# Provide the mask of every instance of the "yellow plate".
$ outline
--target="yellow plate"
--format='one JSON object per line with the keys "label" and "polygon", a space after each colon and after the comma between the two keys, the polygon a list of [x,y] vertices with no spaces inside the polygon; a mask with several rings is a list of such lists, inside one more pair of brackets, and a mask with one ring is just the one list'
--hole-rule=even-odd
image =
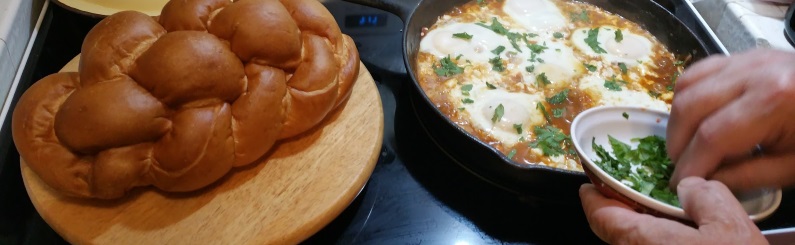
{"label": "yellow plate", "polygon": [[128,10],[133,10],[144,13],[151,16],[159,16],[162,8],[169,0],[55,0],[54,2],[70,10],[83,14],[100,17],[111,15],[117,12]]}
{"label": "yellow plate", "polygon": [[[234,169],[215,184],[193,193],[165,193],[150,187],[135,189],[123,199],[113,201],[71,198],[59,194],[45,184],[23,161],[21,167],[24,184],[34,206],[48,224],[71,244],[294,244],[304,240],[321,229],[339,215],[354,199],[364,186],[373,170],[380,152],[383,133],[383,113],[379,92],[371,76],[362,64],[358,79],[348,100],[316,127],[300,136],[277,143],[265,159],[245,167]],[[76,71],[79,55],[61,71]]]}

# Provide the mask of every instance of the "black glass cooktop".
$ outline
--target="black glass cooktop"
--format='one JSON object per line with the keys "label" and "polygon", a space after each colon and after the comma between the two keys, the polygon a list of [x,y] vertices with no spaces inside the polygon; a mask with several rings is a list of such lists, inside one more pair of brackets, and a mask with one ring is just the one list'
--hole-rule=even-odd
{"label": "black glass cooktop", "polygon": [[[334,1],[325,2],[345,31],[356,40],[363,61],[376,80],[383,102],[385,121],[383,147],[375,169],[367,185],[351,205],[337,218],[325,228],[304,242],[308,244],[453,244],[458,245],[481,244],[587,244],[602,243],[590,230],[578,203],[554,204],[506,192],[472,175],[443,154],[424,132],[409,100],[410,80],[406,76],[400,52],[402,22],[395,16],[381,11]],[[0,138],[0,152],[4,158],[0,166],[0,244],[63,244],[67,243],[44,222],[32,206],[21,180],[18,154],[11,141],[7,123]],[[17,96],[33,82],[58,70],[78,53],[83,37],[98,20],[76,14],[55,5],[50,5],[21,80]],[[769,229],[795,226],[795,200],[791,200],[795,194],[792,190],[785,192],[781,209],[769,219],[758,224],[763,229]],[[691,13],[683,7],[683,0],[659,0],[701,36],[706,33]],[[713,41],[708,46],[714,52],[720,52]]]}

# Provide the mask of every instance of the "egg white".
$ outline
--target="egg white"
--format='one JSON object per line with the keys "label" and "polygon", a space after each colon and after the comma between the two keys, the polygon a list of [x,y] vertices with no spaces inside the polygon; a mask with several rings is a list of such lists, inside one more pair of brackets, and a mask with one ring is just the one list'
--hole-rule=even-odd
{"label": "egg white", "polygon": [[563,29],[567,24],[566,19],[562,14],[559,8],[553,3],[547,0],[505,0],[503,7],[503,11],[515,21],[520,24],[526,29],[532,32],[537,32]]}
{"label": "egg white", "polygon": [[[520,138],[526,137],[535,126],[539,126],[545,124],[545,119],[540,110],[536,109],[537,103],[541,102],[545,99],[539,95],[514,92],[510,92],[501,87],[494,89],[489,88],[484,82],[477,82],[471,83],[473,87],[466,96],[461,90],[461,85],[450,91],[450,96],[459,108],[464,108],[459,112],[468,115],[469,121],[473,127],[485,132],[490,136],[499,141],[506,147],[511,147],[519,142]],[[504,111],[503,116],[496,122],[492,121],[496,109],[500,104],[503,105]],[[519,134],[514,126],[520,124],[522,129]],[[473,103],[464,103],[464,99],[470,99]]]}
{"label": "egg white", "polygon": [[605,82],[605,79],[596,75],[592,75],[581,78],[579,88],[593,97],[599,98],[597,105],[602,106],[625,105],[631,105],[646,108],[664,111],[670,111],[670,105],[661,100],[655,98],[648,94],[648,91],[640,91],[630,90],[623,86],[621,91],[613,91],[609,90],[604,86]]}
{"label": "egg white", "polygon": [[[459,54],[464,59],[469,60],[474,63],[488,63],[489,59],[494,58],[496,55],[490,52],[500,46],[506,47],[506,50],[512,46],[507,38],[496,33],[491,30],[473,23],[454,23],[448,25],[442,26],[427,33],[420,43],[420,51],[429,53],[439,58],[450,56],[456,58]],[[473,36],[468,40],[452,36],[457,33],[466,33]]]}
{"label": "egg white", "polygon": [[600,57],[609,63],[624,63],[629,67],[636,66],[640,64],[651,60],[652,50],[653,43],[645,37],[634,33],[626,29],[621,29],[623,38],[620,42],[616,40],[616,35],[615,33],[618,28],[613,26],[600,26],[596,39],[602,49],[608,53],[598,53],[591,48],[585,41],[588,36],[588,32],[592,28],[584,28],[576,29],[572,34],[570,38],[575,47],[581,51],[591,56]]}
{"label": "egg white", "polygon": [[526,72],[525,67],[533,66],[533,73],[524,72],[523,77],[528,86],[534,86],[538,83],[537,76],[543,73],[548,79],[551,84],[547,85],[553,88],[567,87],[575,77],[583,72],[582,64],[574,55],[573,50],[564,43],[551,40],[539,43],[547,48],[535,57],[537,59],[531,59],[532,53],[528,51],[522,54],[524,59],[520,67]]}

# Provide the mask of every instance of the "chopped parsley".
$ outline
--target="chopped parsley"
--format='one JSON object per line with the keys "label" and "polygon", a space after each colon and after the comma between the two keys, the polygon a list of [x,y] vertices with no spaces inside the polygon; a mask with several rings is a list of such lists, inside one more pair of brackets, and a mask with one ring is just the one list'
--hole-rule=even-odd
{"label": "chopped parsley", "polygon": [[473,102],[475,101],[469,98],[464,98],[466,99],[462,99],[462,103],[467,104],[475,103]]}
{"label": "chopped parsley", "polygon": [[536,57],[540,54],[545,50],[549,48],[547,47],[542,45],[534,44],[529,44],[526,46],[530,49],[531,53],[531,57],[527,60],[533,62],[534,62],[538,60],[543,63],[543,61],[542,59]]}
{"label": "chopped parsley", "polygon": [[547,121],[547,122],[551,121],[551,120],[550,116],[546,110],[546,107],[540,102],[538,102],[536,108],[540,110],[544,116]]}
{"label": "chopped parsley", "polygon": [[531,66],[527,66],[526,69],[527,72],[530,73],[534,72],[535,67],[532,65]]}
{"label": "chopped parsley", "polygon": [[503,62],[500,58],[501,57],[497,56],[489,60],[489,62],[492,66],[492,70],[495,71],[499,72],[503,72],[505,69]]}
{"label": "chopped parsley", "polygon": [[544,72],[536,76],[536,85],[539,87],[541,87],[545,85],[551,84],[550,79],[549,81],[547,77]]}
{"label": "chopped parsley", "polygon": [[501,45],[499,46],[493,50],[491,52],[495,54],[495,55],[499,55],[501,53],[505,50],[505,47]]}
{"label": "chopped parsley", "polygon": [[529,147],[540,149],[545,156],[557,156],[567,154],[563,147],[569,137],[565,134],[559,129],[553,126],[547,125],[543,127],[539,126],[534,126],[534,132],[536,136],[536,140],[529,143]]}
{"label": "chopped parsley", "polygon": [[561,118],[565,112],[565,108],[554,108],[552,111],[553,117],[557,118]]}
{"label": "chopped parsley", "polygon": [[549,48],[547,47],[542,45],[534,44],[528,44],[527,46],[531,51],[531,52],[535,54],[539,54],[543,52],[545,50]]}
{"label": "chopped parsley", "polygon": [[623,39],[623,35],[620,29],[618,29],[613,33],[615,34],[615,38],[614,38],[616,42],[621,42]]}
{"label": "chopped parsley", "polygon": [[589,18],[588,14],[586,10],[581,10],[583,11],[579,13],[573,12],[570,13],[570,17],[572,22],[580,21],[588,23],[590,21]]}
{"label": "chopped parsley", "polygon": [[452,61],[449,55],[448,56],[440,60],[440,64],[436,66],[435,67],[434,72],[439,76],[450,76],[459,74],[463,73],[463,67],[459,67],[456,63]]}
{"label": "chopped parsley", "polygon": [[507,158],[512,159],[517,152],[517,151],[515,148],[511,150],[507,156]]}
{"label": "chopped parsley", "polygon": [[513,124],[513,128],[516,130],[517,134],[522,134],[523,129],[522,124]]}
{"label": "chopped parsley", "polygon": [[559,32],[554,32],[553,35],[553,37],[558,39],[563,38],[563,34]]}
{"label": "chopped parsley", "polygon": [[520,52],[522,52],[517,42],[521,40],[520,39],[526,42],[527,42],[527,36],[525,33],[524,35],[519,33],[510,32],[506,34],[506,35],[514,49],[515,49]]}
{"label": "chopped parsley", "polygon": [[658,98],[659,98],[659,97],[661,94],[655,91],[649,90],[648,93],[651,97]]}
{"label": "chopped parsley", "polygon": [[569,89],[567,88],[556,94],[546,99],[547,102],[554,105],[563,103],[567,99],[569,91]]}
{"label": "chopped parsley", "polygon": [[540,63],[544,63],[545,61],[543,59],[539,58],[535,59]]}
{"label": "chopped parsley", "polygon": [[620,63],[619,61],[618,66],[622,74],[627,74],[628,69],[625,63],[621,62]]}
{"label": "chopped parsley", "polygon": [[592,140],[592,146],[597,155],[600,160],[594,160],[594,163],[606,172],[624,184],[641,193],[663,202],[675,206],[681,206],[677,197],[668,187],[673,168],[670,167],[671,161],[666,152],[665,140],[659,136],[653,135],[642,138],[635,138],[631,140],[638,143],[638,147],[632,150],[631,146],[608,135],[610,145],[613,150],[612,155],[608,152],[602,146],[595,143],[595,139]]}
{"label": "chopped parsley", "polygon": [[613,79],[611,80],[605,80],[604,85],[604,87],[611,91],[622,91],[621,85],[617,80]]}
{"label": "chopped parsley", "polygon": [[490,83],[486,82],[486,86],[490,89],[495,89],[498,88],[494,85]]}
{"label": "chopped parsley", "polygon": [[595,53],[608,53],[603,48],[599,46],[601,44],[597,41],[598,31],[599,33],[599,28],[593,28],[588,31],[588,34],[584,41]]}
{"label": "chopped parsley", "polygon": [[596,66],[585,63],[583,63],[583,64],[587,70],[592,72],[596,71],[597,67]]}
{"label": "chopped parsley", "polygon": [[492,21],[491,25],[487,25],[484,23],[477,23],[477,25],[484,27],[491,30],[496,33],[502,35],[507,35],[509,31],[500,23],[496,17],[492,17]]}
{"label": "chopped parsley", "polygon": [[493,123],[495,123],[501,119],[503,117],[504,113],[504,106],[501,104],[500,104],[495,108],[494,113],[492,119],[491,119]]}
{"label": "chopped parsley", "polygon": [[467,40],[471,40],[473,36],[465,32],[461,32],[463,33],[457,33],[453,34],[453,37],[462,39]]}
{"label": "chopped parsley", "polygon": [[626,118],[624,119],[629,119],[629,115],[625,112],[623,112],[622,115],[622,117]]}
{"label": "chopped parsley", "polygon": [[684,61],[678,60],[677,59],[674,63],[675,66],[680,66],[684,64]]}
{"label": "chopped parsley", "polygon": [[461,87],[462,95],[469,96],[471,91],[473,87],[473,84],[466,84],[462,86]]}
{"label": "chopped parsley", "polygon": [[677,80],[680,74],[679,72],[674,72],[674,73],[671,78],[671,85],[670,85],[666,87],[668,91],[673,91]]}

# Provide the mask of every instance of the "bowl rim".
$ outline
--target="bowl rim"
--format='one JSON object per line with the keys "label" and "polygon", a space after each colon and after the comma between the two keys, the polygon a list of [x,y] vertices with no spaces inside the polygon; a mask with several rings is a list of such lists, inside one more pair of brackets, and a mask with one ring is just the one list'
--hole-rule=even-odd
{"label": "bowl rim", "polygon": [[[577,140],[577,130],[575,130],[582,120],[587,119],[590,115],[602,113],[606,111],[618,111],[632,113],[632,112],[639,113],[653,114],[662,118],[669,118],[669,112],[638,106],[597,106],[586,110],[582,112],[575,117],[571,124],[570,131],[571,140],[579,155],[581,164],[590,171],[605,184],[618,193],[627,197],[645,207],[678,218],[686,220],[692,220],[685,212],[683,208],[670,205],[643,194],[620,182],[612,176],[607,173],[594,163],[592,159],[588,158],[589,154],[584,151]],[[761,221],[769,216],[778,209],[782,199],[782,188],[775,188],[772,205],[758,213],[749,214],[749,218],[755,222]]]}

